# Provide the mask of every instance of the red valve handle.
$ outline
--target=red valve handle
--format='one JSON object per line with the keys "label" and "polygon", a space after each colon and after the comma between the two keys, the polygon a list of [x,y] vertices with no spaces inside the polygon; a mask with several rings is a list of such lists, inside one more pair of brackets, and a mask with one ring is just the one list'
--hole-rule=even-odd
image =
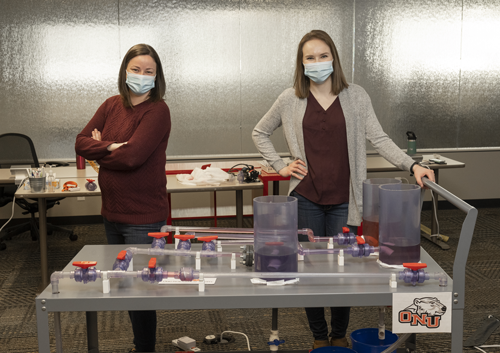
{"label": "red valve handle", "polygon": [[164,232],[152,232],[147,234],[149,235],[147,236],[153,237],[158,239],[164,237],[168,236],[169,234],[168,232],[162,233]]}
{"label": "red valve handle", "polygon": [[95,180],[96,179],[86,179],[89,183],[93,183]]}
{"label": "red valve handle", "polygon": [[361,244],[365,244],[365,239],[364,239],[360,236],[356,236],[356,240],[358,245]]}
{"label": "red valve handle", "polygon": [[186,234],[182,235],[175,235],[174,238],[184,241],[189,240],[195,238],[195,235],[189,234]]}
{"label": "red valve handle", "polygon": [[127,257],[126,256],[127,251],[125,250],[121,250],[123,251],[120,251],[117,257],[118,260],[123,260]]}
{"label": "red valve handle", "polygon": [[410,269],[414,271],[418,271],[416,270],[422,269],[427,267],[427,264],[423,263],[403,263],[403,266]]}
{"label": "red valve handle", "polygon": [[204,242],[207,242],[218,239],[218,236],[206,236],[204,237],[200,237],[196,239],[200,240]]}
{"label": "red valve handle", "polygon": [[265,245],[269,245],[273,246],[271,245],[276,245],[281,246],[279,245],[284,245],[284,242],[265,242]]}
{"label": "red valve handle", "polygon": [[342,232],[345,233],[349,233],[350,231],[351,230],[347,227],[342,227]]}
{"label": "red valve handle", "polygon": [[83,269],[86,269],[93,266],[96,266],[97,262],[98,261],[76,261],[72,263],[73,265],[74,266],[79,267]]}
{"label": "red valve handle", "polygon": [[152,258],[149,260],[148,267],[148,268],[152,269],[156,268],[156,263],[157,259],[156,258]]}

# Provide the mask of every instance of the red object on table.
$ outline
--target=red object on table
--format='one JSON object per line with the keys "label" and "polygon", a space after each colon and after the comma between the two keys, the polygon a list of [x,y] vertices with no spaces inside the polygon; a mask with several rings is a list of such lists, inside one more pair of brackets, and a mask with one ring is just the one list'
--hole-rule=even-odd
{"label": "red object on table", "polygon": [[98,261],[76,261],[72,263],[73,265],[74,266],[79,267],[83,269],[86,269],[92,266],[96,266],[97,262]]}
{"label": "red object on table", "polygon": [[414,271],[416,271],[420,269],[426,268],[427,266],[427,264],[425,263],[403,263],[403,266],[406,268],[408,268]]}
{"label": "red object on table", "polygon": [[164,237],[168,237],[169,236],[169,232],[151,232],[147,234],[149,235],[147,236],[153,237],[157,239]]}
{"label": "red object on table", "polygon": [[365,240],[360,236],[356,236],[357,245],[358,244],[365,244]]}
{"label": "red object on table", "polygon": [[86,166],[85,159],[84,157],[77,155],[76,158],[76,165],[77,169],[85,169]]}
{"label": "red object on table", "polygon": [[218,239],[218,236],[207,236],[203,237],[198,237],[198,240],[200,240],[204,242],[207,242]]}
{"label": "red object on table", "polygon": [[124,260],[126,257],[127,252],[126,250],[122,250],[122,252],[121,250],[117,257],[118,260]]}
{"label": "red object on table", "polygon": [[184,241],[189,240],[195,238],[195,235],[191,234],[186,234],[182,235],[175,235],[174,238]]}

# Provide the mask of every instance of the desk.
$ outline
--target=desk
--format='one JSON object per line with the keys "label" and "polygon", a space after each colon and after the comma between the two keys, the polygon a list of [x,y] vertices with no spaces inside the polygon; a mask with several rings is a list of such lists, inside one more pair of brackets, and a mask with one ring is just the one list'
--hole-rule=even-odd
{"label": "desk", "polygon": [[[52,170],[56,175],[58,179],[65,178],[72,178],[76,177],[87,178],[96,178],[97,174],[93,168],[89,166],[86,167],[86,169],[78,169],[74,166],[69,166],[67,167],[53,167]],[[10,173],[10,169],[4,168],[0,168],[0,185],[11,185],[15,183],[15,177]]]}
{"label": "desk", "polygon": [[[389,162],[384,158],[380,156],[367,156],[367,173],[374,172],[387,172],[402,171],[400,169]],[[291,177],[285,178],[276,173],[272,173],[262,172],[259,177],[264,184],[264,195],[268,195],[268,182],[273,181],[273,195],[279,195],[279,181],[291,179],[289,178]],[[442,156],[441,159],[445,160],[447,164],[430,164],[428,167],[434,170],[436,183],[439,183],[439,169],[465,168],[465,163],[453,160]],[[433,215],[431,219],[431,228],[432,234],[437,234],[437,227],[436,220]],[[434,209],[437,216],[438,204],[438,198],[437,194],[432,203],[432,210],[434,215]],[[430,158],[435,158],[431,155],[423,155],[423,160],[426,160]]]}
{"label": "desk", "polygon": [[[392,305],[392,293],[451,293],[453,289],[453,281],[448,277],[448,287],[439,287],[438,281],[431,280],[415,287],[398,281],[398,288],[390,288],[387,279],[331,278],[301,278],[299,283],[282,287],[277,287],[251,284],[249,279],[220,277],[214,285],[206,285],[205,292],[198,292],[198,285],[162,285],[147,283],[138,278],[110,279],[111,292],[107,294],[102,293],[102,281],[99,279],[86,285],[67,279],[59,280],[59,294],[52,294],[50,285],[36,299],[36,307],[39,349],[41,353],[50,352],[49,335],[49,313],[54,312],[56,338],[60,336],[60,312],[73,311],[87,311],[87,330],[89,346],[89,352],[98,352],[97,311],[156,310],[258,308],[279,308],[302,307],[313,299],[315,306],[360,306],[385,306]],[[345,265],[342,269],[337,265],[336,256],[330,255],[307,256],[305,261],[299,261],[298,272],[324,272],[389,273],[393,270],[380,268],[374,257],[361,259],[348,256],[345,260]],[[90,260],[97,261],[97,270],[110,270],[117,254],[124,249],[125,245],[87,245],[79,252],[63,271],[74,271],[71,262]],[[230,270],[230,258],[201,258],[201,272],[253,272],[252,268],[237,264],[236,270]],[[175,257],[157,256],[157,264],[165,270],[177,271],[182,267],[195,267],[195,257]],[[421,261],[428,264],[427,272],[441,272],[442,268],[421,248]],[[134,271],[147,267],[150,256],[146,255],[134,255]],[[309,248],[326,247],[326,244],[302,243]],[[239,252],[239,246],[225,246],[223,250]],[[453,333],[462,330],[461,321],[453,329]],[[201,244],[193,244],[193,250],[199,249]],[[139,245],[145,248],[149,246]]]}
{"label": "desk", "polygon": [[[45,288],[49,283],[48,267],[47,244],[47,235],[46,198],[59,197],[101,196],[99,185],[95,191],[89,191],[85,189],[86,178],[96,178],[96,173],[90,166],[85,170],[78,170],[73,167],[62,167],[57,169],[57,176],[60,181],[61,188],[57,189],[53,192],[33,193],[29,190],[20,189],[16,192],[15,196],[19,198],[37,198],[39,203],[39,223],[42,288]],[[236,181],[222,183],[217,186],[192,186],[180,184],[174,175],[166,176],[168,193],[198,192],[207,191],[236,191],[236,205],[237,227],[242,227],[243,221],[243,190],[250,189],[259,189],[263,187],[262,183],[248,183],[240,184]],[[69,180],[76,181],[81,190],[73,191],[62,192],[62,185]],[[60,177],[60,175],[67,176],[72,174],[78,177]]]}

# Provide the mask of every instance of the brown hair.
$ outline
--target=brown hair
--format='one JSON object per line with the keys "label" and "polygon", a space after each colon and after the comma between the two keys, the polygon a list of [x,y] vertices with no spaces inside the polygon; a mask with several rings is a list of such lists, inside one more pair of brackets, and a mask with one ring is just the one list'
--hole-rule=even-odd
{"label": "brown hair", "polygon": [[146,55],[151,56],[157,65],[155,87],[149,91],[149,99],[153,102],[157,102],[163,99],[166,91],[166,84],[160,59],[156,51],[150,46],[146,44],[137,44],[130,48],[123,59],[120,69],[118,80],[118,86],[123,104],[126,108],[133,107],[130,96],[129,89],[126,83],[126,70],[130,60],[137,56]]}
{"label": "brown hair", "polygon": [[294,87],[296,96],[300,98],[306,98],[309,96],[310,88],[310,79],[304,74],[303,55],[303,47],[305,43],[313,39],[320,39],[328,45],[333,56],[333,68],[331,94],[338,95],[343,89],[348,88],[348,84],[342,70],[337,50],[333,41],[327,33],[321,30],[313,30],[305,35],[301,40],[298,46],[295,75],[294,76]]}

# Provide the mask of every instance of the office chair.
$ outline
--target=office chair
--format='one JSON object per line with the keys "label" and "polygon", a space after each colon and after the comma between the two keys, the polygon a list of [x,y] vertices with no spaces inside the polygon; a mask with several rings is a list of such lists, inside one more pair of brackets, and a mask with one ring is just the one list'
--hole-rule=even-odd
{"label": "office chair", "polygon": [[[40,166],[32,140],[26,135],[14,133],[0,134],[0,168],[9,168],[13,165],[30,165],[36,168]],[[29,222],[2,230],[0,237],[0,250],[6,250],[6,245],[3,241],[12,237],[23,233],[29,230],[33,240],[39,239],[39,233],[37,221],[35,215],[38,211],[38,203],[36,198],[32,199],[15,199],[15,203],[25,211],[21,214],[31,214]],[[13,201],[15,193],[18,187],[17,185],[0,186],[0,208]],[[47,224],[47,233],[51,235],[54,230],[61,231],[69,234],[70,240],[75,241],[78,237],[70,230],[49,224]],[[47,210],[60,202],[64,197],[59,198],[46,198]]]}

